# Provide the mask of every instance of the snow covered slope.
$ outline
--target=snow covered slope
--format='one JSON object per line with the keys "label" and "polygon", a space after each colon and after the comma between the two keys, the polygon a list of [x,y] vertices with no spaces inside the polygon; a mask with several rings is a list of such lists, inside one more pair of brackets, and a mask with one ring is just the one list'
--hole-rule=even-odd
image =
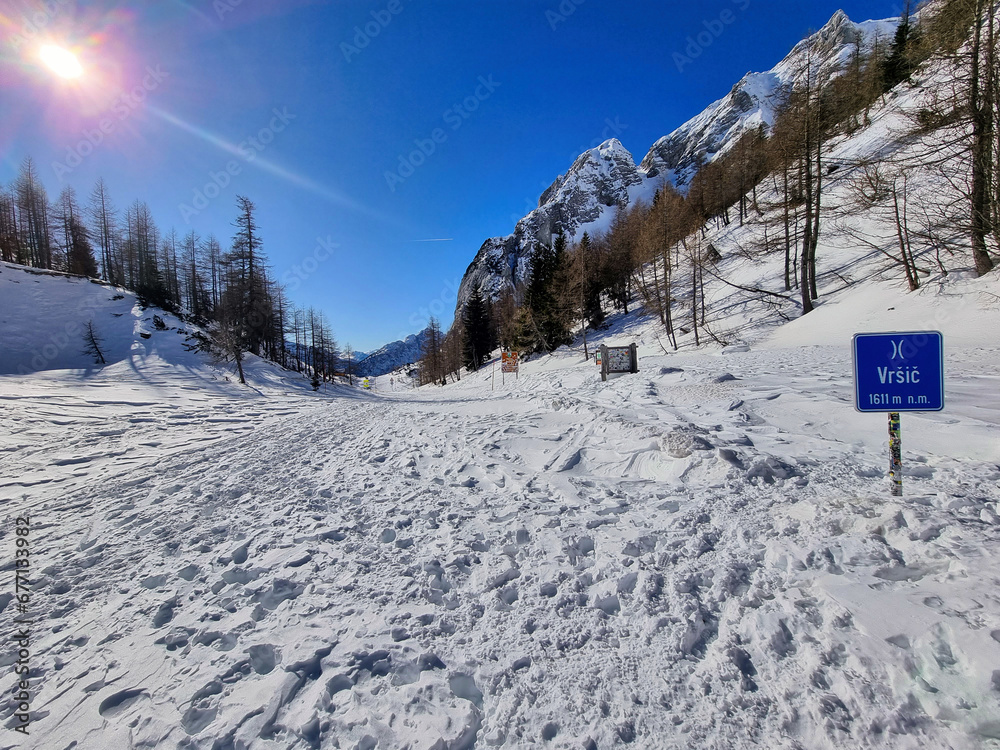
{"label": "snow covered slope", "polygon": [[[238,392],[233,367],[218,363],[196,349],[201,330],[164,310],[142,307],[133,292],[77,276],[0,262],[0,375],[28,376],[53,371],[60,373],[56,378],[71,377],[83,382],[108,382],[138,376],[144,379],[169,381],[179,371],[197,380],[197,386]],[[306,378],[248,354],[244,363],[249,383],[259,392],[284,393],[288,390],[310,389]],[[98,365],[95,354],[89,353],[83,336],[91,323],[106,364]]]}
{"label": "snow covered slope", "polygon": [[[314,398],[293,388],[240,389],[178,366],[130,367],[125,360],[90,377],[75,369],[0,376],[0,568],[12,571],[15,514],[31,520],[30,736],[15,734],[14,642],[0,643],[0,748],[379,749],[565,748],[726,749],[1000,748],[1000,596],[1000,411],[997,407],[1000,312],[994,281],[953,274],[915,295],[874,279],[826,296],[822,309],[785,326],[748,324],[740,307],[742,346],[664,354],[658,321],[613,317],[605,342],[639,344],[641,373],[601,383],[594,365],[569,349],[524,364],[517,380],[493,378],[489,368],[446,388]],[[889,307],[899,328],[939,326],[946,338],[947,406],[943,413],[903,415],[904,498],[887,494],[885,417],[853,411],[849,336],[884,322]],[[9,624],[16,613],[10,575],[0,592],[0,619]]]}

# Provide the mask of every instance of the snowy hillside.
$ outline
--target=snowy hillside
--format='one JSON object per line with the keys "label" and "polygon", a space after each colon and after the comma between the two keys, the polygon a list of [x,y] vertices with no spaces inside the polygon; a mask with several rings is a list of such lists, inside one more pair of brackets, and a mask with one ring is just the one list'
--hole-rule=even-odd
{"label": "snowy hillside", "polygon": [[586,232],[604,231],[610,225],[617,207],[630,205],[637,200],[649,201],[664,180],[681,187],[687,184],[699,167],[725,153],[744,133],[772,125],[776,111],[792,88],[800,86],[810,72],[813,80],[826,81],[835,76],[860,42],[866,50],[877,40],[884,46],[892,37],[899,19],[855,23],[839,10],[821,30],[803,40],[777,65],[765,73],[748,73],[728,94],[654,144],[637,168],[631,154],[614,138],[585,153],[540,196],[539,207],[520,220],[511,235],[487,239],[467,269],[459,290],[456,310],[462,308],[475,285],[495,295],[525,278],[536,243],[549,245],[558,231],[564,231],[572,242]]}
{"label": "snowy hillside", "polygon": [[[169,344],[172,351],[180,350],[183,340],[176,335],[158,337],[152,343],[153,313],[144,313],[132,293],[83,278],[2,263],[0,267],[0,322],[4,335],[0,342],[0,375],[58,369],[94,369],[96,357],[84,353],[84,330],[88,322],[93,322],[95,332],[102,343],[101,350],[108,363],[113,364],[129,358],[133,352],[145,354],[147,345]],[[180,322],[170,316],[174,327]]]}
{"label": "snowy hillside", "polygon": [[[746,323],[746,307],[734,304],[730,328],[742,321],[742,346],[664,355],[658,321],[613,317],[607,343],[639,343],[641,373],[600,382],[595,366],[570,349],[525,364],[514,381],[486,369],[450,387],[316,399],[299,389],[249,390],[209,381],[195,367],[114,365],[93,378],[76,369],[0,376],[3,412],[0,549],[13,561],[15,515],[31,518],[31,735],[2,733],[0,748],[385,748],[726,748],[944,748],[978,750],[1000,747],[1000,599],[994,593],[1000,560],[1000,419],[995,396],[1000,376],[1000,310],[993,280],[951,277],[915,295],[874,279],[834,294],[818,312],[777,328]],[[903,416],[904,498],[887,494],[885,418],[853,410],[849,343],[852,332],[882,328],[887,314],[898,328],[939,327],[946,337],[947,410]],[[0,724],[17,727],[14,675],[5,668]],[[17,614],[9,577],[0,604],[6,623]],[[15,645],[0,645],[0,666],[15,664]]]}
{"label": "snowy hillside", "polygon": [[[149,379],[171,378],[178,370],[194,378],[197,387],[238,394],[245,389],[235,385],[235,366],[220,362],[197,350],[201,330],[166,311],[141,306],[133,292],[76,276],[0,262],[0,376],[41,374],[50,371],[70,371],[81,383],[115,381],[136,376]],[[248,354],[244,365],[251,387],[258,393],[304,389],[312,391],[305,377]],[[84,338],[88,323],[92,325],[106,364],[100,365],[88,348]]]}

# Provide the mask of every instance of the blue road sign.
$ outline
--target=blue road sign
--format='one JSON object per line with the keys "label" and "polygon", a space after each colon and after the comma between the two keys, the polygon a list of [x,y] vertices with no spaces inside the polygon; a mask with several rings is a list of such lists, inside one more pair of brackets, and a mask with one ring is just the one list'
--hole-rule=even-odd
{"label": "blue road sign", "polygon": [[939,331],[889,333],[859,333],[854,336],[853,349],[856,398],[855,407],[862,412],[941,411],[944,407],[944,377],[943,336]]}

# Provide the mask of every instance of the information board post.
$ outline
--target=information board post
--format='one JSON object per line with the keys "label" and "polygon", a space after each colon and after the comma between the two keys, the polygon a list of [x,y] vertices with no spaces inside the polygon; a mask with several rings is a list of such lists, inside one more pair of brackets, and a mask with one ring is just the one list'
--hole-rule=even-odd
{"label": "information board post", "polygon": [[602,344],[599,349],[597,359],[601,369],[601,375],[602,381],[606,381],[609,373],[638,373],[638,367],[637,345],[633,343],[628,346],[618,347],[609,347]]}
{"label": "information board post", "polygon": [[889,474],[892,496],[902,496],[901,412],[940,411],[944,409],[944,354],[942,333],[934,331],[859,334],[854,335],[853,350],[855,388],[855,408],[861,412],[888,412],[889,426]]}

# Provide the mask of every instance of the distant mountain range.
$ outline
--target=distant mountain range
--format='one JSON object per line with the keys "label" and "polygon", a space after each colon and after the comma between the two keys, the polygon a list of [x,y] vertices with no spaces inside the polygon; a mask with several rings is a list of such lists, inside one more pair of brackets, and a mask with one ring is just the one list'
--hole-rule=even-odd
{"label": "distant mountain range", "polygon": [[421,332],[388,344],[373,352],[357,362],[354,369],[356,374],[363,376],[378,376],[392,372],[406,365],[415,363],[420,359],[426,332]]}

